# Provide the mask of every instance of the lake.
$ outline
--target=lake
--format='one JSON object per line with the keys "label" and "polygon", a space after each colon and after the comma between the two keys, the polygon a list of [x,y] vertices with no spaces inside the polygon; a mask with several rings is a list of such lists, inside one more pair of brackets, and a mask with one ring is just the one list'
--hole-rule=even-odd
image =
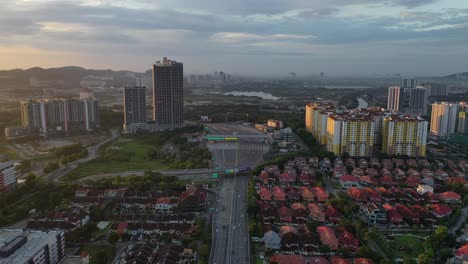
{"label": "lake", "polygon": [[368,103],[363,99],[361,98],[357,98],[358,104],[358,109],[366,108],[368,107]]}
{"label": "lake", "polygon": [[280,97],[276,97],[269,93],[262,92],[248,91],[244,92],[238,91],[235,91],[231,92],[227,92],[222,94],[227,95],[242,96],[259,97],[266,100],[276,100],[283,99]]}

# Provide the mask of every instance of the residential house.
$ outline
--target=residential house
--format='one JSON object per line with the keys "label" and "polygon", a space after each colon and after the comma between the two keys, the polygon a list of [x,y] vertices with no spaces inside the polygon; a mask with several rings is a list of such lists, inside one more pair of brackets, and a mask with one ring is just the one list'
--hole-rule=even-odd
{"label": "residential house", "polygon": [[323,187],[321,187],[315,186],[317,187],[313,187],[312,190],[313,191],[318,202],[326,202],[328,200],[329,196],[329,195]]}
{"label": "residential house", "polygon": [[352,251],[356,251],[359,245],[359,240],[353,235],[349,232],[345,230],[338,236],[339,243],[341,247],[346,249],[347,250]]}
{"label": "residential house", "polygon": [[330,207],[329,205],[325,211],[325,214],[328,222],[335,223],[335,224],[339,223],[339,222],[343,217],[342,213],[340,212],[334,207],[330,205]]}
{"label": "residential house", "polygon": [[279,217],[280,222],[287,223],[291,223],[293,219],[292,217],[292,213],[290,209],[285,206],[287,205],[282,205],[278,208],[277,212]]}
{"label": "residential house", "polygon": [[274,201],[281,202],[285,202],[286,200],[286,194],[282,187],[278,186],[274,186],[272,190],[273,197]]}
{"label": "residential house", "polygon": [[439,193],[438,196],[439,200],[445,203],[461,203],[461,199],[462,197],[458,194],[454,192],[450,191],[446,191],[448,192]]}
{"label": "residential house", "polygon": [[310,203],[312,204],[308,204],[307,207],[309,211],[309,218],[315,221],[322,222],[324,222],[326,217],[325,211],[323,209],[321,205],[314,203]]}
{"label": "residential house", "polygon": [[277,233],[271,230],[264,234],[264,236],[262,240],[265,246],[265,248],[274,250],[278,250],[281,249],[281,239]]}
{"label": "residential house", "polygon": [[271,192],[265,187],[261,186],[258,192],[258,194],[260,198],[260,200],[265,201],[270,201],[272,200],[272,196],[273,196]]}
{"label": "residential house", "polygon": [[302,256],[298,255],[294,255],[276,254],[272,254],[274,255],[270,257],[269,262],[269,263],[274,264],[307,264],[306,258]]}
{"label": "residential house", "polygon": [[307,202],[311,202],[315,201],[315,196],[314,194],[309,187],[303,186],[302,185],[299,189],[299,192],[301,196],[303,201]]}
{"label": "residential house", "polygon": [[338,248],[339,243],[338,239],[335,234],[334,230],[329,227],[325,226],[321,226],[317,227],[317,233],[319,234],[320,238],[322,244],[329,247],[332,250],[337,250]]}
{"label": "residential house", "polygon": [[352,175],[344,175],[339,178],[340,183],[343,188],[347,189],[351,187],[359,187],[359,179],[356,177]]}
{"label": "residential house", "polygon": [[307,223],[308,217],[308,213],[306,207],[306,206],[301,203],[295,203],[291,205],[292,213],[293,216],[296,223]]}
{"label": "residential house", "polygon": [[288,251],[291,251],[299,249],[300,245],[299,244],[298,233],[296,228],[292,226],[281,226],[279,233],[280,237],[281,237],[284,248]]}

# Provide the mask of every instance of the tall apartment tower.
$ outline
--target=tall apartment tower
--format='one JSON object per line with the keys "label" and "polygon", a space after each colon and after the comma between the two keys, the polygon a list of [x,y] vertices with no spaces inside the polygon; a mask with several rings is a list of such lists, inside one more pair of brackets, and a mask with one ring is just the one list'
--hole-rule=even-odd
{"label": "tall apartment tower", "polygon": [[147,122],[146,107],[146,87],[124,87],[124,122],[126,125],[133,124],[142,124]]}
{"label": "tall apartment tower", "polygon": [[332,152],[336,155],[342,155],[347,152],[352,157],[358,157],[371,156],[374,145],[374,137],[375,123],[369,114],[352,111],[340,115],[336,114],[328,116],[327,129],[327,139],[326,146],[328,151]]}
{"label": "tall apartment tower", "polygon": [[416,157],[425,156],[426,150],[427,132],[428,122],[422,118],[410,115],[405,115],[401,114],[399,115],[392,115],[384,117],[383,132],[383,137],[382,152],[392,155],[406,155],[412,157]]}
{"label": "tall apartment tower", "polygon": [[398,86],[392,86],[394,87],[389,87],[388,92],[388,98],[387,109],[391,111],[397,112],[401,110],[402,105],[403,93],[403,89]]}
{"label": "tall apartment tower", "polygon": [[99,105],[98,100],[92,99],[74,99],[59,98],[55,99],[46,99],[31,101],[20,102],[22,126],[40,134],[45,136],[49,134],[74,132],[85,131],[89,131],[100,127]]}
{"label": "tall apartment tower", "polygon": [[464,134],[464,135],[468,134],[468,103],[466,102],[460,102],[460,106],[458,118],[457,133],[460,134]]}
{"label": "tall apartment tower", "polygon": [[157,126],[158,126],[162,129],[170,129],[182,126],[184,121],[183,106],[183,63],[169,60],[164,56],[163,61],[157,61],[153,66],[153,118]]}
{"label": "tall apartment tower", "polygon": [[448,137],[455,133],[457,125],[458,114],[459,108],[459,104],[454,103],[441,102],[443,103],[436,103],[432,104],[432,109],[430,131],[431,134],[440,137]]}
{"label": "tall apartment tower", "polygon": [[417,80],[413,78],[409,79],[401,79],[401,83],[400,87],[404,89],[407,88],[415,88],[417,85]]}
{"label": "tall apartment tower", "polygon": [[417,87],[409,89],[408,88],[409,94],[405,93],[405,97],[409,98],[408,111],[409,113],[414,114],[420,114],[424,115],[427,114],[428,98],[430,94],[430,87],[418,86]]}

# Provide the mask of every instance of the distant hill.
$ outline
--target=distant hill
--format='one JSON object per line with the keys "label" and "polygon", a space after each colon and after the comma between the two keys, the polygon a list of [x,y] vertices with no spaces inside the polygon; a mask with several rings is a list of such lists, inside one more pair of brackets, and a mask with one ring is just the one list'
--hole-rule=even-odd
{"label": "distant hill", "polygon": [[68,67],[52,68],[47,69],[36,67],[24,70],[21,69],[5,70],[0,71],[0,89],[4,88],[15,89],[23,89],[34,88],[34,85],[31,85],[31,80],[50,83],[51,88],[59,88],[63,89],[78,88],[80,87],[80,81],[89,76],[100,77],[104,77],[111,80],[107,81],[108,85],[121,86],[134,83],[134,77],[142,74],[129,71],[96,70],[73,66],[66,66]]}
{"label": "distant hill", "polygon": [[442,77],[445,79],[468,79],[468,72],[464,72],[462,73],[458,73]]}

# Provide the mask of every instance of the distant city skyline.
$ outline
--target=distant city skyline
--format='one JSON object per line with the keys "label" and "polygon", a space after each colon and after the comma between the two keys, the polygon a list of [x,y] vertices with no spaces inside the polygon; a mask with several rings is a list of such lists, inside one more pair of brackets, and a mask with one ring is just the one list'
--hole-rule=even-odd
{"label": "distant city skyline", "polygon": [[272,75],[286,76],[291,72],[297,73],[297,77],[325,72],[329,76],[341,76],[401,73],[410,76],[439,76],[468,71],[468,61],[464,59],[468,54],[468,2],[461,0],[355,0],[311,1],[294,0],[290,1],[274,0],[242,1],[212,0],[161,0],[157,1],[139,0],[75,0],[69,1],[47,0],[7,0],[0,11],[0,62],[0,70],[16,68],[78,66],[93,69],[130,70],[140,72],[146,71],[156,59],[165,56],[184,62],[186,73],[207,73],[220,69],[234,74],[267,76]]}

